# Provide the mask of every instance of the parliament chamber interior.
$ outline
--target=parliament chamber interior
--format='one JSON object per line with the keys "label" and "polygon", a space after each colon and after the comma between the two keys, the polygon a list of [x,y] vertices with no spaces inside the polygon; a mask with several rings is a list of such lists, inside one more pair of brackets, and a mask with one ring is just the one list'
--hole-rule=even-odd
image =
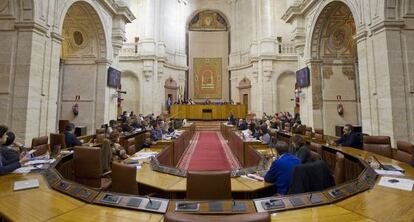
{"label": "parliament chamber interior", "polygon": [[414,1],[407,0],[68,0],[0,0],[0,166],[0,222],[19,221],[145,221],[157,222],[222,221],[252,222],[281,221],[414,221]]}

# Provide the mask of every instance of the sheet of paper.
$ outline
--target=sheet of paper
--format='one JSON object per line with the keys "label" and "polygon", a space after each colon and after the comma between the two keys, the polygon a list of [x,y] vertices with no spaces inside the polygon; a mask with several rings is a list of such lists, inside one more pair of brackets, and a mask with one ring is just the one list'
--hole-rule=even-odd
{"label": "sheet of paper", "polygon": [[21,167],[19,168],[14,171],[13,172],[13,173],[18,174],[26,174],[31,172],[29,171],[36,169],[36,168],[32,166],[28,166],[26,167]]}
{"label": "sheet of paper", "polygon": [[413,187],[414,183],[414,180],[409,179],[405,179],[396,177],[390,177],[383,176],[380,180],[378,184],[378,185],[396,189],[399,189],[407,191],[411,191]]}
{"label": "sheet of paper", "polygon": [[25,166],[34,165],[43,164],[50,163],[50,164],[54,162],[56,160],[54,159],[49,159],[45,160],[34,160],[28,161],[25,165]]}
{"label": "sheet of paper", "polygon": [[375,169],[375,172],[380,175],[396,176],[404,176],[404,173],[403,173],[399,171],[395,171],[383,170]]}

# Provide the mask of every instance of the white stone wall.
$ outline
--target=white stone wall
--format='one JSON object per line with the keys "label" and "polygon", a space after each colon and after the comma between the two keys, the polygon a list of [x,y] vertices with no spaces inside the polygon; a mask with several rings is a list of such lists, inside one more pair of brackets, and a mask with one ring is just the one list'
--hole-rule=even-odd
{"label": "white stone wall", "polygon": [[[7,0],[2,2],[0,10],[0,34],[1,38],[0,44],[2,48],[1,59],[3,67],[0,72],[1,84],[0,100],[2,116],[0,120],[0,124],[6,124],[16,133],[18,141],[30,145],[32,138],[56,132],[56,124],[58,117],[58,104],[60,100],[58,95],[59,81],[59,65],[62,40],[62,26],[64,17],[68,8],[77,0],[37,1],[21,1]],[[86,0],[81,2],[89,5],[97,12],[105,30],[104,36],[107,54],[105,61],[117,61],[113,44],[117,38],[122,38],[122,31],[123,27],[121,23],[133,19],[133,15],[125,7],[116,13],[115,7],[111,12],[104,4],[115,6],[118,2],[103,0],[96,1]],[[96,98],[101,98],[101,108],[93,110],[99,112],[93,119],[103,121],[115,117],[115,107],[111,107],[111,102],[109,96],[110,90],[106,88],[106,69],[110,62],[102,66],[99,61],[95,72],[100,74],[95,82],[97,83],[95,94]],[[112,30],[113,16],[118,13],[116,29]],[[89,87],[89,83],[82,83],[85,88]],[[83,113],[90,112],[86,108]]]}
{"label": "white stone wall", "polygon": [[[414,1],[397,1],[375,0],[368,2],[356,0],[340,0],[349,7],[355,20],[357,34],[355,38],[357,42],[359,75],[361,102],[361,121],[364,132],[373,135],[387,135],[391,137],[394,145],[396,140],[402,140],[414,142],[413,99],[413,75],[411,61],[413,47],[410,43],[414,33],[411,32]],[[309,2],[305,0],[294,3],[288,2],[297,5],[286,12],[283,18],[292,25],[292,39],[297,47],[300,56],[299,67],[312,63],[311,58],[312,34],[315,29],[316,22],[323,9],[334,0]],[[302,90],[301,114],[305,123],[317,127],[321,126],[324,118],[320,110],[313,109],[312,92],[312,86]],[[352,112],[356,109],[352,106],[346,108]],[[345,119],[341,122],[353,122],[353,119]]]}

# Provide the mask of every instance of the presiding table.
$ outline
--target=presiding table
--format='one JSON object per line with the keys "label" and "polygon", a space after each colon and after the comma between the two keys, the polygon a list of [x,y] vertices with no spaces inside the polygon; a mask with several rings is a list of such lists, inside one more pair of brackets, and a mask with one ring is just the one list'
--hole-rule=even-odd
{"label": "presiding table", "polygon": [[171,106],[171,116],[175,118],[183,119],[198,120],[227,120],[231,112],[235,118],[239,119],[242,118],[246,118],[247,112],[247,106],[242,104],[240,105],[221,104],[217,105],[216,104],[204,105],[181,105],[175,104]]}

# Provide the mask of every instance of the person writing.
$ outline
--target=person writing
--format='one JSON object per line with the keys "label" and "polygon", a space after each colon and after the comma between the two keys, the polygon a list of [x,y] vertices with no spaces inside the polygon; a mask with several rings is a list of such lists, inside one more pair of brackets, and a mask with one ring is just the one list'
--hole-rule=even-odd
{"label": "person writing", "polygon": [[278,159],[273,162],[269,170],[264,177],[265,182],[274,183],[276,188],[276,193],[280,195],[286,195],[288,192],[289,186],[291,182],[291,178],[294,167],[300,164],[300,160],[295,156],[289,153],[289,147],[287,143],[282,141],[276,143],[275,147],[277,151],[280,156]]}

